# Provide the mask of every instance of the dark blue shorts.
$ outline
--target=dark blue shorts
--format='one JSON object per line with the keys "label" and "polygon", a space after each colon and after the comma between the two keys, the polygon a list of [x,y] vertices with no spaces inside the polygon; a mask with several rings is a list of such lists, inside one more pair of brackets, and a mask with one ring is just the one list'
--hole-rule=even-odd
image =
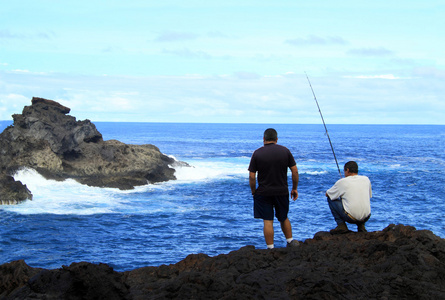
{"label": "dark blue shorts", "polygon": [[254,194],[254,218],[259,218],[265,220],[274,220],[274,208],[275,210],[275,215],[277,219],[281,222],[285,221],[288,217],[289,207],[289,195],[273,196],[264,196]]}

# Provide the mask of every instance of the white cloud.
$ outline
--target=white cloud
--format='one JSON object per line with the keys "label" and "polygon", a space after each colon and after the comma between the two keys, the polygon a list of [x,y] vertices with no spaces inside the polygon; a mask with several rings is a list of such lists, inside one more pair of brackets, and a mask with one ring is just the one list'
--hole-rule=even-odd
{"label": "white cloud", "polygon": [[420,77],[424,77],[440,79],[445,79],[445,69],[439,69],[435,67],[430,67],[424,66],[426,67],[416,67],[413,71],[413,75],[416,76]]}
{"label": "white cloud", "polygon": [[163,48],[162,53],[169,54],[177,56],[184,58],[196,58],[205,59],[209,59],[213,58],[207,53],[203,51],[193,51],[187,48],[183,48],[183,49],[172,50],[164,49]]}
{"label": "white cloud", "polygon": [[58,99],[53,99],[71,108],[71,114],[79,119],[101,120],[103,115],[114,115],[119,114],[123,115],[128,114],[137,113],[141,107],[139,106],[140,98],[137,92],[112,91],[102,90],[70,89],[66,89],[64,96]]}
{"label": "white cloud", "polygon": [[15,69],[10,71],[10,72],[15,73],[32,74],[41,75],[45,75],[48,73],[42,72],[34,72],[29,70],[23,69]]}
{"label": "white cloud", "polygon": [[172,42],[188,40],[192,40],[196,39],[200,36],[199,35],[189,32],[168,31],[162,33],[157,37],[153,41],[160,42]]}
{"label": "white cloud", "polygon": [[285,40],[285,43],[294,46],[301,46],[322,45],[345,45],[349,43],[344,39],[340,37],[336,36],[332,36],[322,37],[314,35],[309,35],[303,38],[299,38],[289,39]]}
{"label": "white cloud", "polygon": [[20,38],[24,38],[24,36],[23,34],[11,33],[9,30],[3,29],[1,30],[0,31],[0,38],[5,39],[11,39]]}
{"label": "white cloud", "polygon": [[248,80],[255,79],[260,79],[262,76],[260,74],[252,72],[245,72],[241,71],[239,72],[235,72],[235,74],[234,74],[237,78],[242,79]]}
{"label": "white cloud", "polygon": [[214,30],[208,32],[204,34],[197,34],[192,32],[176,31],[167,31],[163,32],[157,36],[154,40],[156,42],[167,42],[188,41],[195,40],[204,38],[215,39],[226,39],[230,38],[230,36],[218,30]]}
{"label": "white cloud", "polygon": [[219,31],[211,31],[206,34],[206,36],[210,38],[221,38],[223,39],[230,38],[229,35],[226,34]]}
{"label": "white cloud", "polygon": [[390,50],[383,47],[380,47],[376,48],[362,48],[352,49],[348,51],[347,50],[347,54],[356,56],[373,57],[383,57],[390,56],[394,55],[394,52]]}
{"label": "white cloud", "polygon": [[348,76],[342,76],[345,78],[350,78],[367,79],[391,79],[389,80],[398,79],[403,79],[400,77],[398,77],[392,74],[385,74],[381,75],[366,75]]}
{"label": "white cloud", "polygon": [[54,37],[55,35],[54,33],[50,32],[11,32],[10,30],[6,29],[1,29],[0,32],[0,39],[43,39],[48,40]]}
{"label": "white cloud", "polygon": [[11,119],[12,114],[17,113],[21,113],[23,109],[24,106],[31,105],[31,100],[25,96],[23,95],[17,94],[11,93],[13,94],[0,94],[0,120],[11,120],[12,118]]}
{"label": "white cloud", "polygon": [[[80,120],[89,119],[93,121],[178,122],[224,122],[251,123],[320,123],[319,114],[305,75],[290,71],[279,75],[262,75],[252,72],[242,72],[231,75],[207,76],[200,74],[192,74],[185,76],[150,76],[140,77],[118,76],[76,76],[65,74],[48,74],[44,76],[28,73],[9,73],[15,76],[1,76],[0,89],[8,92],[3,95],[1,118],[9,120],[12,113],[20,113],[24,105],[30,105],[30,99],[34,96],[55,100],[72,109],[70,114]],[[445,110],[445,106],[439,98],[445,93],[442,77],[416,77],[401,76],[396,73],[362,75],[336,74],[321,76],[311,73],[311,82],[327,123],[380,123],[443,124],[444,118],[439,116],[437,112]],[[440,74],[440,70],[423,70],[429,74]],[[344,118],[346,108],[348,118]],[[10,103],[18,103],[15,107]]]}

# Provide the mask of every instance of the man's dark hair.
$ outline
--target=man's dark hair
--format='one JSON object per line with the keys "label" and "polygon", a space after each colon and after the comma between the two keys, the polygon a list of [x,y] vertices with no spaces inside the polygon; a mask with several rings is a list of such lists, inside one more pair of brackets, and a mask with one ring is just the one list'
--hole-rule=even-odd
{"label": "man's dark hair", "polygon": [[344,166],[344,170],[346,171],[348,168],[350,173],[358,173],[358,164],[354,161],[351,161],[347,162]]}
{"label": "man's dark hair", "polygon": [[264,135],[264,140],[267,141],[276,141],[278,137],[277,132],[276,130],[272,128],[269,128],[265,130]]}

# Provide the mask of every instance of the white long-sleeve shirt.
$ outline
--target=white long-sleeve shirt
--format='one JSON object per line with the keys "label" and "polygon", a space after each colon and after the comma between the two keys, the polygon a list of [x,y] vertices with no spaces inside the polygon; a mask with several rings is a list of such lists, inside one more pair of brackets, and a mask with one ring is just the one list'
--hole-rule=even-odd
{"label": "white long-sleeve shirt", "polygon": [[352,175],[339,180],[326,192],[330,199],[335,200],[341,197],[344,209],[344,210],[357,220],[362,220],[369,216],[371,212],[370,199],[372,196],[372,192],[371,183],[368,177],[361,175]]}

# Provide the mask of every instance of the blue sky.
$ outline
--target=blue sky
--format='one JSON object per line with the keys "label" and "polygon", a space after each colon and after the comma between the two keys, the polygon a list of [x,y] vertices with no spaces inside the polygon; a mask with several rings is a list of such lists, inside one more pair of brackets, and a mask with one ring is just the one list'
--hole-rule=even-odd
{"label": "blue sky", "polygon": [[13,113],[21,113],[23,107],[30,104],[33,96],[55,100],[71,108],[71,116],[95,121],[182,122],[277,123],[320,123],[321,119],[305,74],[309,76],[326,122],[340,124],[445,124],[445,40],[442,35],[445,24],[445,1],[281,1],[215,1],[209,0],[167,1],[55,1],[19,1],[4,1],[0,7],[0,120],[10,120]]}

